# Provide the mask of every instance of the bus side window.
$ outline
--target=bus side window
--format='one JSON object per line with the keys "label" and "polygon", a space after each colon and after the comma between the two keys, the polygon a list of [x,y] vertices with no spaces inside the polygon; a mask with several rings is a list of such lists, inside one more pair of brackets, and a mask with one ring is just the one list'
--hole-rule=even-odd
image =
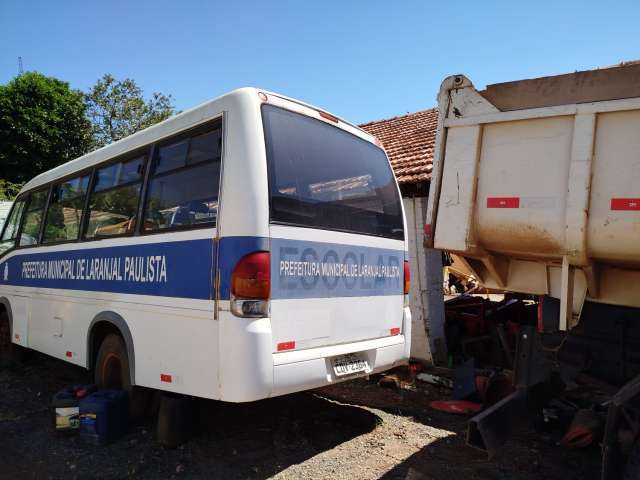
{"label": "bus side window", "polygon": [[149,183],[147,200],[145,211],[144,231],[158,231],[184,227],[215,224],[217,217],[221,159],[221,129],[219,128],[162,146],[158,150],[154,164],[154,171]]}
{"label": "bus side window", "polygon": [[47,213],[43,241],[44,243],[51,242],[71,240],[76,240],[78,237],[86,193],[90,175],[86,175],[68,180],[53,186],[50,204]]}
{"label": "bus side window", "polygon": [[116,163],[97,169],[95,173],[94,185],[89,200],[88,223],[85,238],[92,238],[131,234],[135,230],[145,156],[142,156],[131,160]]}
{"label": "bus side window", "polygon": [[15,242],[17,237],[20,224],[25,205],[25,199],[19,199],[15,201],[10,214],[5,224],[4,230],[0,242],[0,255],[11,248],[15,246]]}
{"label": "bus side window", "polygon": [[23,221],[19,242],[19,246],[29,246],[38,244],[40,231],[45,207],[48,195],[48,189],[44,189],[30,194],[30,195]]}

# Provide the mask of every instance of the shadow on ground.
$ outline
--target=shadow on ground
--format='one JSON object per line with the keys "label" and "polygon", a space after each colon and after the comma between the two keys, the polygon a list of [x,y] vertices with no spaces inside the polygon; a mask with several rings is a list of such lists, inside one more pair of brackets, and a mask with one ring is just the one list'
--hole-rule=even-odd
{"label": "shadow on ground", "polygon": [[60,437],[53,430],[49,403],[52,395],[65,386],[88,380],[84,369],[35,353],[27,363],[0,370],[0,478],[120,478],[133,476],[139,478],[165,478],[178,475],[182,478],[265,478],[374,429],[380,420],[376,415],[363,408],[339,404],[310,393],[299,394],[246,404],[223,404],[219,402],[200,400],[196,402],[202,432],[190,442],[175,450],[165,449],[155,442],[155,427],[153,419],[132,427],[126,437],[114,444],[103,447],[88,445],[78,436]]}
{"label": "shadow on ground", "polygon": [[449,414],[432,409],[429,405],[430,401],[450,398],[451,390],[441,387],[436,387],[418,382],[417,390],[388,389],[360,380],[321,389],[320,393],[328,398],[360,406],[377,409],[391,414],[403,416],[427,426],[451,432],[449,436],[435,440],[396,465],[380,478],[387,480],[529,480],[595,480],[600,478],[600,451],[597,446],[582,450],[573,450],[560,447],[551,436],[538,433],[531,428],[524,428],[516,432],[513,437],[493,459],[488,459],[486,454],[466,445],[467,416]]}

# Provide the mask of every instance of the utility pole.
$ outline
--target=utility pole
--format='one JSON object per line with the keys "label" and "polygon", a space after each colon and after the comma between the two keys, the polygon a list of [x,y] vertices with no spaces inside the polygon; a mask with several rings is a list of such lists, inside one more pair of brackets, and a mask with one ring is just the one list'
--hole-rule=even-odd
{"label": "utility pole", "polygon": [[18,58],[18,76],[20,76],[24,73],[22,57],[20,55]]}

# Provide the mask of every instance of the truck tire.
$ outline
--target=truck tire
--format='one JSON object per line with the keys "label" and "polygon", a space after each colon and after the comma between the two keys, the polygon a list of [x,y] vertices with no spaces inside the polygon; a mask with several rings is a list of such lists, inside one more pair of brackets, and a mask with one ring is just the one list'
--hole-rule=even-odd
{"label": "truck tire", "polygon": [[129,410],[130,418],[135,420],[144,417],[149,411],[151,393],[149,389],[133,386],[131,379],[128,355],[124,341],[120,335],[116,334],[109,334],[104,338],[98,352],[95,365],[94,378],[94,382],[99,388],[118,389],[127,391],[129,396]]}

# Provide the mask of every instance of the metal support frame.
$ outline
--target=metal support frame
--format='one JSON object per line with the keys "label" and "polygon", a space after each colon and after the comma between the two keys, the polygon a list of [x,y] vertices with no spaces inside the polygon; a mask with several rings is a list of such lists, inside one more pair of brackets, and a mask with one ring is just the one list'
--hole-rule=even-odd
{"label": "metal support frame", "polygon": [[626,409],[630,402],[640,394],[640,375],[634,378],[623,386],[611,399],[609,406],[602,445],[602,465],[601,480],[612,480],[621,478],[624,459],[620,447],[618,432],[620,427],[621,422],[633,423],[632,428],[637,438],[640,428],[640,424],[638,418],[632,419]]}
{"label": "metal support frame", "polygon": [[514,429],[528,423],[529,411],[529,394],[531,389],[547,380],[550,369],[545,359],[541,344],[534,326],[523,326],[519,335],[512,381],[516,391],[472,418],[468,425],[466,441],[469,446],[485,451],[491,459],[498,452],[500,448],[511,436]]}
{"label": "metal support frame", "polygon": [[493,458],[503,444],[510,438],[515,427],[520,426],[527,415],[526,391],[520,388],[494,405],[475,416],[469,421],[466,439],[468,445],[486,452],[489,458]]}

